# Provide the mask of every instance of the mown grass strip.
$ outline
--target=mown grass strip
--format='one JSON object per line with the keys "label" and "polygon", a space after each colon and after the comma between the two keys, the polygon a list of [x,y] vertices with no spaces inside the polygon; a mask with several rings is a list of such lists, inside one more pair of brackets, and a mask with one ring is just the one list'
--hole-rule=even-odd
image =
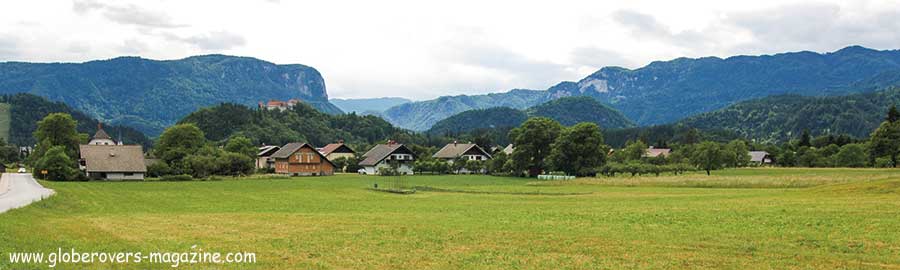
{"label": "mown grass strip", "polygon": [[593,193],[591,192],[539,192],[541,191],[533,192],[511,192],[489,191],[481,191],[465,190],[449,189],[439,188],[424,186],[415,186],[415,190],[423,191],[438,192],[457,193],[480,194],[486,194],[509,195],[535,195],[558,196],[583,195],[588,195]]}

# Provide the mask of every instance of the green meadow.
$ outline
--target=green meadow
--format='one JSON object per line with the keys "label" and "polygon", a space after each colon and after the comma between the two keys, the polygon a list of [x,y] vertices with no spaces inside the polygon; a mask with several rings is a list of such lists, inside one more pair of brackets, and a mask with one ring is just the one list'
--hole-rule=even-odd
{"label": "green meadow", "polygon": [[[189,182],[41,182],[58,195],[24,208],[0,214],[0,269],[48,269],[46,265],[10,264],[6,252],[46,252],[74,248],[83,252],[136,251],[187,252],[194,246],[208,251],[257,253],[257,263],[236,265],[183,265],[178,268],[259,269],[639,269],[679,268],[700,269],[836,269],[900,269],[900,170],[880,169],[731,169],[702,174],[577,179],[569,181],[538,181],[534,179],[455,175],[402,177],[406,185],[419,187],[415,194],[403,195],[369,190],[376,182],[382,185],[397,178],[351,175],[324,177],[272,178],[261,177]],[[57,267],[100,267],[105,265],[68,264]],[[118,264],[107,268],[125,268]]]}

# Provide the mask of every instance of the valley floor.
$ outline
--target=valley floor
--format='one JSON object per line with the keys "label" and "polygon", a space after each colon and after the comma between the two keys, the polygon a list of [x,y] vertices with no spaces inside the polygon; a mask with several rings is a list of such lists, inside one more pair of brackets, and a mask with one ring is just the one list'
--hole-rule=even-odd
{"label": "valley floor", "polygon": [[[410,186],[420,186],[416,195],[402,195],[368,190],[377,182],[382,186],[397,178],[352,175],[312,178],[261,178],[200,182],[41,182],[57,192],[56,196],[0,215],[0,269],[47,268],[43,264],[10,264],[7,252],[52,252],[74,248],[80,252],[137,251],[186,252],[200,250],[222,252],[256,252],[257,263],[211,267],[250,269],[425,269],[486,269],[717,268],[740,269],[783,268],[814,269],[853,268],[900,268],[900,170],[852,169],[738,169],[713,172],[713,176],[700,175],[624,177],[557,181],[481,176],[414,176],[400,178]],[[208,265],[181,265],[180,269],[193,269]],[[66,269],[84,264],[63,264]]]}

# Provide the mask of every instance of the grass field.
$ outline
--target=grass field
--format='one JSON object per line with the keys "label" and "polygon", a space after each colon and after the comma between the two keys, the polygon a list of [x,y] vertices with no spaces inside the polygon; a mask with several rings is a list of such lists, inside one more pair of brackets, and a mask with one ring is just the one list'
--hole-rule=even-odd
{"label": "grass field", "polygon": [[0,138],[1,138],[8,142],[9,138],[10,127],[11,123],[10,104],[6,103],[0,103]]}
{"label": "grass field", "polygon": [[431,188],[409,196],[366,190],[376,181],[387,181],[383,177],[348,175],[314,178],[252,179],[200,182],[43,182],[59,194],[50,199],[0,215],[0,265],[0,269],[31,267],[45,270],[46,266],[8,265],[6,251],[55,251],[58,247],[90,251],[190,251],[192,244],[214,252],[250,251],[258,254],[258,264],[234,266],[212,266],[223,269],[415,269],[432,268],[455,269],[586,269],[623,268],[830,269],[839,268],[900,269],[900,170],[850,169],[743,169],[715,171],[713,177],[701,174],[655,177],[626,177],[556,181],[480,176],[407,176],[408,184]]}

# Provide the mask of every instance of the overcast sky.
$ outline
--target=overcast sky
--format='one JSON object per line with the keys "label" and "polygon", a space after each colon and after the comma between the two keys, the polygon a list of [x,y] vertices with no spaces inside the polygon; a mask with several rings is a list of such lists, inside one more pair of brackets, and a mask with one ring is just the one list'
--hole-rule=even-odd
{"label": "overcast sky", "polygon": [[564,80],[576,81],[604,66],[642,67],[652,61],[683,57],[751,55],[804,50],[827,52],[855,44],[878,49],[900,49],[900,1],[788,1],[784,0],[722,1],[491,1],[480,0],[426,1],[294,1],[285,0],[205,1],[90,1],[3,1],[0,5],[0,61],[76,62],[130,55],[154,59],[177,59],[199,54],[219,53],[254,57],[280,64],[299,63],[315,67],[323,74],[331,98],[398,96],[421,100],[446,95],[498,92],[515,88],[544,89]]}

